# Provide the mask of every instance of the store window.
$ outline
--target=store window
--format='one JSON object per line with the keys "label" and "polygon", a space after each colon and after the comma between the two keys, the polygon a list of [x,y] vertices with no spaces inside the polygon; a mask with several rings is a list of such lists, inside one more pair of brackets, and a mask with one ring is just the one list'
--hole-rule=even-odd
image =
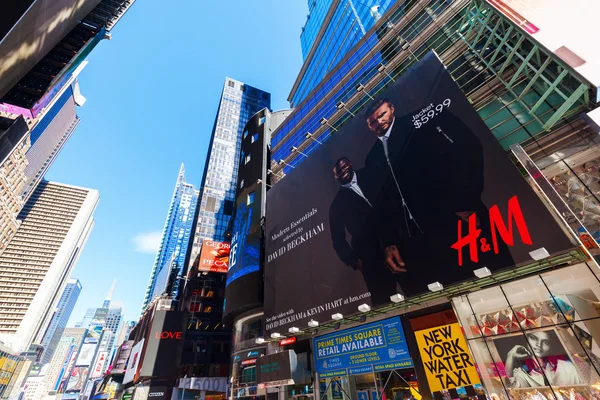
{"label": "store window", "polygon": [[484,387],[491,398],[529,399],[594,399],[600,397],[600,348],[597,341],[600,337],[600,283],[586,263],[512,282],[453,299],[453,305],[464,329]]}

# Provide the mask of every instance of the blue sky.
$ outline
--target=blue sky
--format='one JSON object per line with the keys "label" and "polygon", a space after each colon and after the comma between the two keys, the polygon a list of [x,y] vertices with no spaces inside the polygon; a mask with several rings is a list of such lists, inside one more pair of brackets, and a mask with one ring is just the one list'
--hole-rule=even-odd
{"label": "blue sky", "polygon": [[307,14],[307,0],[236,0],[212,2],[193,0],[179,0],[171,4],[162,0],[138,0],[113,31],[113,40],[101,42],[89,57],[89,64],[80,76],[81,91],[88,101],[78,112],[82,122],[47,175],[46,179],[100,190],[101,201],[95,214],[96,225],[72,276],[81,279],[83,289],[70,321],[70,326],[82,318],[87,308],[100,306],[114,278],[118,281],[113,299],[124,303],[126,319],[137,319],[156,252],[158,235],[162,230],[180,164],[185,163],[187,180],[199,187],[212,127],[224,79],[229,76],[272,93],[272,108],[288,108],[287,97],[301,65],[300,33]]}

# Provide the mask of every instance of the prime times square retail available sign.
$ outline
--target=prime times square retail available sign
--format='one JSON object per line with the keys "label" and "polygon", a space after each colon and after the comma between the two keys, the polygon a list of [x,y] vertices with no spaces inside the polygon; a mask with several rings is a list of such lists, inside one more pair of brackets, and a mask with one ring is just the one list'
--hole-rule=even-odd
{"label": "prime times square retail available sign", "polygon": [[408,350],[402,325],[399,316],[368,324],[354,328],[319,337],[313,339],[313,344],[315,364],[315,368],[320,378],[340,376],[351,374],[361,374],[370,372],[412,367],[413,363]]}

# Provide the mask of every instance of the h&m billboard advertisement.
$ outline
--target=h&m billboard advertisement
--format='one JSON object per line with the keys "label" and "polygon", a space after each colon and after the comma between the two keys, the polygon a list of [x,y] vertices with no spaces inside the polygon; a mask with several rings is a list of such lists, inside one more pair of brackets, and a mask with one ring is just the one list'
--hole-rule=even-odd
{"label": "h&m billboard advertisement", "polygon": [[320,378],[339,376],[349,374],[362,374],[377,371],[389,370],[412,367],[413,363],[409,353],[402,325],[399,317],[395,317],[323,336],[313,339],[313,344],[315,363],[315,369]]}
{"label": "h&m billboard advertisement", "polygon": [[376,306],[390,302],[390,296],[399,292],[408,297],[428,292],[428,284],[438,281],[445,286],[474,278],[473,270],[487,266],[492,272],[533,260],[528,252],[544,247],[550,254],[562,253],[574,247],[541,201],[520,174],[496,139],[465,97],[434,53],[430,53],[383,92],[314,152],[268,192],[266,220],[265,305],[266,330],[284,332],[291,326],[303,327],[310,320],[327,321],[333,313],[354,314],[362,302]]}

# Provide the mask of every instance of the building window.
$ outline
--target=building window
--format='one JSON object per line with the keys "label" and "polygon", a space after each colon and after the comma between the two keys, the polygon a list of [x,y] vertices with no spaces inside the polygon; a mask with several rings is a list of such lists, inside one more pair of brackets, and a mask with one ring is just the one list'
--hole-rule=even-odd
{"label": "building window", "polygon": [[256,133],[254,134],[253,134],[251,142],[253,143],[257,141],[258,141],[259,137],[259,135],[260,134]]}
{"label": "building window", "polygon": [[249,153],[245,158],[245,164],[248,164],[249,163],[251,159],[251,155]]}
{"label": "building window", "polygon": [[265,123],[266,121],[266,116],[265,118],[264,116],[259,119],[259,124],[261,125]]}
{"label": "building window", "polygon": [[244,180],[243,178],[240,182],[240,186],[239,184],[240,189],[243,188],[244,184]]}
{"label": "building window", "polygon": [[215,210],[216,202],[216,198],[208,196],[210,197],[207,198],[206,207],[206,211],[208,211],[212,212]]}
{"label": "building window", "polygon": [[244,130],[243,135],[244,140],[246,138],[248,134],[248,130]]}
{"label": "building window", "polygon": [[228,81],[228,86],[232,88],[236,87],[235,86],[235,82],[231,81]]}
{"label": "building window", "polygon": [[252,192],[247,195],[247,205],[249,205],[253,203],[254,202],[255,192]]}

